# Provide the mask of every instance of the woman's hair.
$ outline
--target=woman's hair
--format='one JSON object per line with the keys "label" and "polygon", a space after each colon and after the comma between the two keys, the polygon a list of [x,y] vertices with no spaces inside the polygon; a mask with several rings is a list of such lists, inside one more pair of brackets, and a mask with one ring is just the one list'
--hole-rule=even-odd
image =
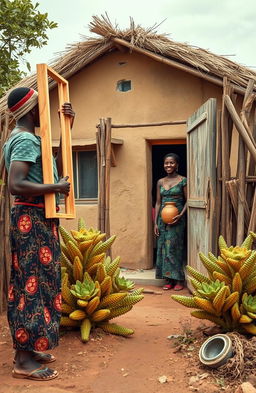
{"label": "woman's hair", "polygon": [[180,158],[177,154],[173,153],[169,153],[165,155],[164,158],[164,162],[166,158],[171,157],[177,162],[178,165],[180,161]]}

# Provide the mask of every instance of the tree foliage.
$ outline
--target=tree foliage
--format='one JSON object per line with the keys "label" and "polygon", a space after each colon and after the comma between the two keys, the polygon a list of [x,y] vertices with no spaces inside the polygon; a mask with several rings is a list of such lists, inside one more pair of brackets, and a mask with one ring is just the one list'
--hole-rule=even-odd
{"label": "tree foliage", "polygon": [[27,54],[30,53],[32,48],[40,48],[47,44],[48,37],[46,33],[48,29],[52,29],[57,27],[57,23],[48,20],[48,13],[40,13],[38,10],[39,3],[32,4],[32,0],[0,0],[0,98],[5,91],[16,83],[25,76],[25,73],[18,68],[21,62],[26,62],[27,68],[30,72],[30,64],[25,59]]}

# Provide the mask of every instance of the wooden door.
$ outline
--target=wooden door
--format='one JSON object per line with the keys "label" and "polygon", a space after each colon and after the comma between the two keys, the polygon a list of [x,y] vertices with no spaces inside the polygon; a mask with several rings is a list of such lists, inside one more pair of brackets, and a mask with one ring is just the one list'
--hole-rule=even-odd
{"label": "wooden door", "polygon": [[187,167],[188,189],[188,198],[187,202],[188,210],[188,264],[204,274],[205,270],[198,256],[199,251],[207,254],[208,251],[215,252],[216,242],[216,231],[214,211],[216,195],[216,99],[211,98],[194,113],[187,121]]}

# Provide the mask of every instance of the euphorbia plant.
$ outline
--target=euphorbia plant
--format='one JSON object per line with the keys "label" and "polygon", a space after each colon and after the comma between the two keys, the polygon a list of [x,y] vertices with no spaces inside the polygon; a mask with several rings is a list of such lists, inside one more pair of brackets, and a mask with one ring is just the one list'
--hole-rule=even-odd
{"label": "euphorbia plant", "polygon": [[79,219],[78,231],[72,229],[70,233],[60,226],[60,231],[63,241],[61,245],[62,252],[61,256],[62,274],[62,299],[63,297],[61,326],[80,327],[82,340],[84,342],[89,340],[91,328],[99,327],[107,332],[124,336],[128,336],[134,333],[133,329],[126,328],[111,322],[112,319],[124,314],[131,310],[133,306],[143,298],[143,288],[134,289],[134,282],[123,277],[119,277],[120,271],[120,256],[113,259],[106,255],[106,251],[110,248],[116,237],[115,235],[104,241],[106,235],[92,228],[86,229],[83,219]]}
{"label": "euphorbia plant", "polygon": [[221,327],[226,331],[231,331],[235,330],[244,333],[250,333],[256,336],[256,251],[252,250],[253,241],[256,237],[256,233],[250,232],[244,241],[241,246],[228,247],[223,237],[219,236],[219,243],[220,255],[217,257],[210,252],[206,255],[199,253],[199,256],[208,273],[208,277],[187,265],[187,271],[191,283],[194,289],[193,296],[172,295],[171,298],[185,306],[197,309],[191,312],[191,315],[197,318],[209,320]]}

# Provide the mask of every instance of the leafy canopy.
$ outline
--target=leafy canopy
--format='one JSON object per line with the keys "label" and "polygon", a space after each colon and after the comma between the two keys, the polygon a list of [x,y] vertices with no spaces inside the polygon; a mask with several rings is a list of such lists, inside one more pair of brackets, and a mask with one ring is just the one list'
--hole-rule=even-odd
{"label": "leafy canopy", "polygon": [[32,48],[40,48],[47,44],[48,37],[46,31],[57,27],[57,23],[48,20],[48,13],[41,13],[37,10],[39,3],[32,4],[32,0],[0,0],[0,98],[4,93],[5,91],[16,83],[25,76],[25,73],[19,69],[20,62],[26,62],[27,68],[30,72],[30,64],[25,59],[26,54],[30,53]]}

